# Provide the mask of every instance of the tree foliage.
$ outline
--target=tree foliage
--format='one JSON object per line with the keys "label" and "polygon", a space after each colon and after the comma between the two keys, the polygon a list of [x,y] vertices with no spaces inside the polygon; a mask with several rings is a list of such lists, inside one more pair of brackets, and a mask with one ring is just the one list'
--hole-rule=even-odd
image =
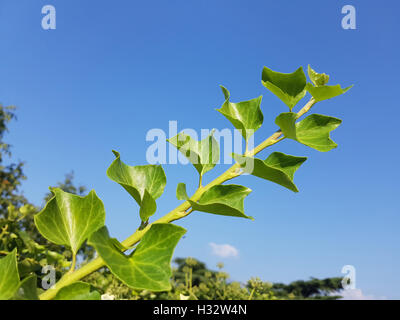
{"label": "tree foliage", "polygon": [[138,291],[127,288],[124,284],[113,276],[110,272],[105,269],[101,270],[101,272],[90,275],[84,280],[91,284],[100,292],[114,299],[133,300],[154,300],[158,299],[163,300],[181,299],[204,300],[276,300],[330,300],[340,298],[341,284],[341,278],[312,279],[305,281],[301,280],[292,282],[288,284],[278,283],[272,283],[260,280],[259,278],[252,278],[244,283],[236,281],[230,281],[230,275],[223,271],[224,265],[221,263],[217,264],[218,270],[213,270],[208,268],[205,263],[193,258],[174,258],[175,268],[174,266],[171,281],[172,290],[163,292],[153,292],[149,290]]}

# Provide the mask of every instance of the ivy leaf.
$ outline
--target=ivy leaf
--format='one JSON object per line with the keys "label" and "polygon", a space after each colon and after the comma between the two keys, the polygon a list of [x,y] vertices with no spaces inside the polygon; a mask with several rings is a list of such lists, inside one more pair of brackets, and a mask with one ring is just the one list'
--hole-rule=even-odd
{"label": "ivy leaf", "polygon": [[330,139],[330,132],[337,128],[342,122],[340,119],[323,115],[313,114],[301,121],[296,123],[297,117],[297,113],[282,113],[276,118],[275,122],[281,129],[286,138],[295,140],[303,144],[322,152],[325,152],[337,147],[337,144]]}
{"label": "ivy leaf", "polygon": [[186,232],[184,228],[171,224],[165,224],[153,224],[143,237],[131,255],[127,256],[117,249],[111,241],[106,227],[102,227],[91,236],[89,242],[96,250],[107,266],[114,275],[130,287],[139,290],[162,291],[166,291],[171,289],[170,278],[172,274],[170,266],[172,255],[175,247],[180,239]]}
{"label": "ivy leaf", "polygon": [[217,141],[213,136],[213,132],[211,132],[209,136],[204,139],[200,141],[196,141],[190,136],[182,132],[172,138],[167,140],[169,142],[177,148],[193,165],[201,176],[205,173],[214,168],[216,164],[219,160],[219,146]]}
{"label": "ivy leaf", "polygon": [[325,74],[326,73],[321,74],[312,69],[309,64],[308,69],[308,74],[314,86],[310,83],[307,83],[306,88],[307,90],[317,102],[333,98],[342,94],[348,91],[352,86],[342,89],[340,85],[331,86],[327,86],[329,79],[329,75]]}
{"label": "ivy leaf", "polygon": [[87,283],[79,281],[67,286],[60,289],[57,294],[54,298],[54,300],[101,300],[101,296],[99,292],[91,289],[91,285]]}
{"label": "ivy leaf", "polygon": [[14,249],[13,251],[8,254],[4,257],[0,259],[0,300],[7,300],[13,297],[15,293],[18,289],[20,282],[18,271],[16,254],[18,250]]}
{"label": "ivy leaf", "polygon": [[314,70],[312,69],[310,65],[308,65],[308,73],[309,77],[313,84],[317,87],[321,86],[325,86],[329,81],[329,75],[328,75],[324,73],[318,73]]}
{"label": "ivy leaf", "polygon": [[262,100],[262,96],[251,100],[235,103],[230,102],[230,93],[224,86],[220,86],[222,90],[225,97],[225,101],[221,108],[216,110],[226,117],[241,134],[246,141],[254,134],[254,132],[260,128],[263,122],[263,115],[261,111],[260,105]]}
{"label": "ivy leaf", "polygon": [[[304,157],[297,157],[278,152],[274,152],[265,160],[234,154],[233,157],[241,166],[245,172],[264,179],[274,182],[295,192],[299,192],[293,181],[294,174],[301,165],[308,158]],[[253,166],[249,165],[250,161],[254,161]]]}
{"label": "ivy leaf", "polygon": [[183,183],[179,183],[177,187],[176,194],[177,199],[180,200],[188,200],[189,198],[187,194],[186,187],[187,186]]}
{"label": "ivy leaf", "polygon": [[305,88],[307,80],[302,67],[301,67],[292,73],[282,73],[273,71],[265,66],[262,73],[262,84],[284,102],[288,106],[291,111],[296,104],[305,96],[306,92]]}
{"label": "ivy leaf", "polygon": [[51,188],[54,197],[48,201],[46,205],[34,218],[36,226],[40,233],[48,240],[56,244],[70,247],[73,253],[76,254],[83,243],[92,233],[105,224],[105,210],[102,201],[99,199],[94,190],[90,191],[88,195],[84,197],[65,192],[58,188]]}
{"label": "ivy leaf", "polygon": [[13,298],[15,300],[39,300],[39,297],[37,291],[37,276],[35,275],[31,275],[26,278],[22,281],[21,281],[18,289]]}
{"label": "ivy leaf", "polygon": [[210,188],[210,189],[203,193],[198,202],[196,202],[189,200],[193,210],[215,214],[220,215],[240,217],[246,218],[254,220],[252,217],[245,215],[244,210],[244,198],[252,191],[248,188],[243,186],[237,185],[217,185]]}
{"label": "ivy leaf", "polygon": [[163,169],[161,165],[128,166],[120,160],[120,155],[117,151],[113,151],[116,158],[107,170],[107,175],[110,179],[119,184],[133,197],[140,207],[140,217],[142,221],[147,221],[149,217],[155,213],[157,208],[155,200],[161,196],[164,191],[166,183],[166,177]]}
{"label": "ivy leaf", "polygon": [[350,89],[352,88],[352,86],[342,89],[340,85],[330,86],[318,86],[314,87],[311,83],[307,83],[306,88],[307,90],[317,102],[333,98],[337,96],[341,95],[345,93]]}

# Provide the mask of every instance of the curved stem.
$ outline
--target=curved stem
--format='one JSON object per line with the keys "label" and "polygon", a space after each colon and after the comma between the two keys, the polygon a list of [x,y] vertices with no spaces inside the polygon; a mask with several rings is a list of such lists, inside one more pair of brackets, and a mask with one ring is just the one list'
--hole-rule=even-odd
{"label": "curved stem", "polygon": [[[99,257],[73,272],[65,274],[54,286],[40,295],[40,300],[49,300],[53,298],[61,288],[71,284],[79,280],[102,267],[105,265],[104,261]],[[138,229],[129,237],[122,242],[122,245],[127,248],[131,247],[138,243],[144,235],[150,228],[153,224],[162,223],[167,223],[184,218],[192,212],[190,202],[186,201],[159,219],[143,228],[144,229]],[[236,163],[218,177],[205,186],[200,186],[190,199],[192,201],[198,201],[202,194],[213,186],[221,184],[229,180],[241,175],[240,166]],[[254,156],[266,148],[284,139],[280,130],[279,130],[272,135],[252,150],[248,151],[248,156]],[[297,118],[299,118],[310,110],[316,102],[313,98],[297,113]]]}
{"label": "curved stem", "polygon": [[72,256],[72,261],[70,269],[68,272],[69,273],[70,273],[74,272],[76,264],[76,255],[74,252]]}

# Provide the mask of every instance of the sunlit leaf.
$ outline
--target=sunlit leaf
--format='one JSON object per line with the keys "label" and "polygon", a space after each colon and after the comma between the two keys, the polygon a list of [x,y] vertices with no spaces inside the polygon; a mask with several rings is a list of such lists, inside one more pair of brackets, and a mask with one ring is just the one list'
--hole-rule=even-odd
{"label": "sunlit leaf", "polygon": [[282,113],[276,118],[275,122],[281,129],[285,137],[295,140],[303,144],[322,152],[325,152],[337,147],[337,144],[330,139],[330,132],[338,127],[342,121],[337,118],[317,114],[313,114],[307,117],[303,120],[296,123],[297,117],[297,113]]}
{"label": "sunlit leaf", "polygon": [[253,220],[253,217],[247,216],[244,212],[244,199],[251,191],[250,189],[243,186],[237,185],[217,185],[210,188],[210,189],[203,193],[198,202],[189,201],[193,209],[193,210],[215,214],[220,215],[240,217],[251,219]]}
{"label": "sunlit leaf", "polygon": [[312,69],[310,65],[308,65],[308,73],[309,77],[313,84],[317,87],[321,86],[325,86],[329,81],[329,75],[328,75],[324,73],[318,73],[314,70]]}
{"label": "sunlit leaf", "polygon": [[340,85],[330,86],[326,85],[329,80],[329,75],[322,73],[318,73],[314,70],[308,65],[308,71],[309,77],[313,84],[307,83],[306,88],[307,90],[317,102],[329,99],[343,94],[349,90],[352,86],[342,89]]}
{"label": "sunlit leaf", "polygon": [[311,84],[307,82],[307,87],[306,85],[307,90],[312,96],[316,101],[321,101],[325,100],[330,99],[343,94],[347,92],[352,86],[350,86],[344,89],[342,89],[340,85],[330,86],[321,86],[315,87]]}
{"label": "sunlit leaf", "polygon": [[166,177],[163,168],[159,165],[128,166],[121,161],[119,152],[113,151],[116,158],[107,170],[107,176],[112,180],[119,184],[133,197],[140,207],[140,216],[142,221],[146,221],[149,217],[155,213],[157,208],[155,200],[161,196],[164,190],[166,183]]}
{"label": "sunlit leaf", "polygon": [[299,192],[293,181],[294,174],[301,165],[307,158],[305,157],[297,157],[278,152],[274,152],[265,160],[233,154],[233,158],[239,163],[245,172],[264,179],[274,182],[287,188],[295,192]]}
{"label": "sunlit leaf", "polygon": [[72,284],[62,288],[58,291],[56,296],[55,296],[54,300],[101,300],[101,296],[99,292],[95,290],[92,290],[91,285],[87,283],[81,282],[76,282]]}
{"label": "sunlit leaf", "polygon": [[185,200],[189,199],[188,194],[187,196],[186,185],[183,183],[179,183],[177,187],[176,194],[176,196],[178,200]]}
{"label": "sunlit leaf", "polygon": [[18,289],[20,283],[17,265],[17,257],[16,259],[17,250],[15,249],[3,258],[0,258],[0,300],[7,300],[13,297]]}
{"label": "sunlit leaf", "polygon": [[262,73],[262,84],[284,102],[288,106],[290,110],[305,96],[306,92],[305,88],[307,80],[302,67],[301,67],[292,73],[282,73],[273,71],[265,66]]}
{"label": "sunlit leaf", "polygon": [[111,241],[106,227],[101,228],[91,236],[89,243],[94,246],[96,250],[107,266],[114,275],[130,287],[138,290],[165,291],[171,289],[170,278],[172,274],[170,265],[172,256],[174,249],[181,237],[185,234],[186,230],[181,227],[171,224],[153,224],[145,234],[133,253],[128,256],[124,254],[116,248],[114,243]]}
{"label": "sunlit leaf", "polygon": [[178,149],[193,165],[201,176],[205,173],[214,168],[216,164],[219,160],[219,146],[217,141],[213,136],[213,132],[211,132],[209,136],[202,140],[198,141],[194,140],[191,136],[188,135],[182,132],[170,139],[167,140]]}
{"label": "sunlit leaf", "polygon": [[221,88],[225,97],[225,101],[221,108],[216,110],[225,116],[242,135],[246,141],[249,139],[254,132],[260,128],[263,122],[263,115],[261,111],[260,106],[262,100],[262,96],[251,100],[236,103],[230,102],[230,93],[225,87],[221,86]]}
{"label": "sunlit leaf", "polygon": [[59,245],[64,245],[70,247],[73,253],[76,254],[83,243],[93,232],[105,224],[105,210],[102,201],[99,199],[94,190],[90,191],[88,195],[84,197],[65,192],[58,188],[51,188],[54,197],[49,200],[44,208],[34,217],[36,226],[41,234],[47,239],[52,242]]}

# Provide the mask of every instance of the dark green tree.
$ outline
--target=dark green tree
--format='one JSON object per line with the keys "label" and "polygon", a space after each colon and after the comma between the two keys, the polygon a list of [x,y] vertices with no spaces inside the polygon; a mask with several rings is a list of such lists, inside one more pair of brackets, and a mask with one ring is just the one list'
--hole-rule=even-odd
{"label": "dark green tree", "polygon": [[26,178],[23,172],[23,162],[5,164],[6,157],[11,157],[11,146],[4,141],[4,137],[8,130],[8,123],[15,118],[15,112],[14,114],[15,106],[3,107],[0,103],[0,218],[5,218],[8,214],[8,208],[11,204],[16,207],[20,207],[26,204],[27,200],[21,194],[19,190],[22,180],[26,179]]}
{"label": "dark green tree", "polygon": [[341,297],[337,293],[343,289],[341,284],[342,278],[336,277],[332,278],[320,279],[312,278],[308,281],[300,280],[292,282],[288,284],[276,283],[272,285],[272,289],[277,297],[286,297],[290,296],[296,299],[321,299],[328,300],[337,299]]}
{"label": "dark green tree", "polygon": [[[20,190],[21,184],[26,178],[23,171],[24,162],[11,162],[11,145],[5,142],[4,138],[8,130],[8,125],[11,120],[16,119],[15,112],[15,107],[4,107],[0,104],[0,255],[4,255],[16,248],[18,253],[18,264],[20,276],[22,279],[31,274],[36,274],[39,282],[42,276],[41,270],[44,265],[51,265],[55,267],[57,276],[61,276],[61,270],[69,266],[68,258],[72,255],[65,247],[53,244],[47,241],[36,229],[33,218],[35,214],[39,212],[40,208],[29,202]],[[75,187],[73,180],[73,173],[65,175],[65,180],[57,184],[58,187],[68,192],[83,195],[85,191],[85,187]],[[85,245],[80,251],[82,260],[93,258],[93,249]],[[51,193],[46,195],[44,200],[48,200],[51,196]]]}

